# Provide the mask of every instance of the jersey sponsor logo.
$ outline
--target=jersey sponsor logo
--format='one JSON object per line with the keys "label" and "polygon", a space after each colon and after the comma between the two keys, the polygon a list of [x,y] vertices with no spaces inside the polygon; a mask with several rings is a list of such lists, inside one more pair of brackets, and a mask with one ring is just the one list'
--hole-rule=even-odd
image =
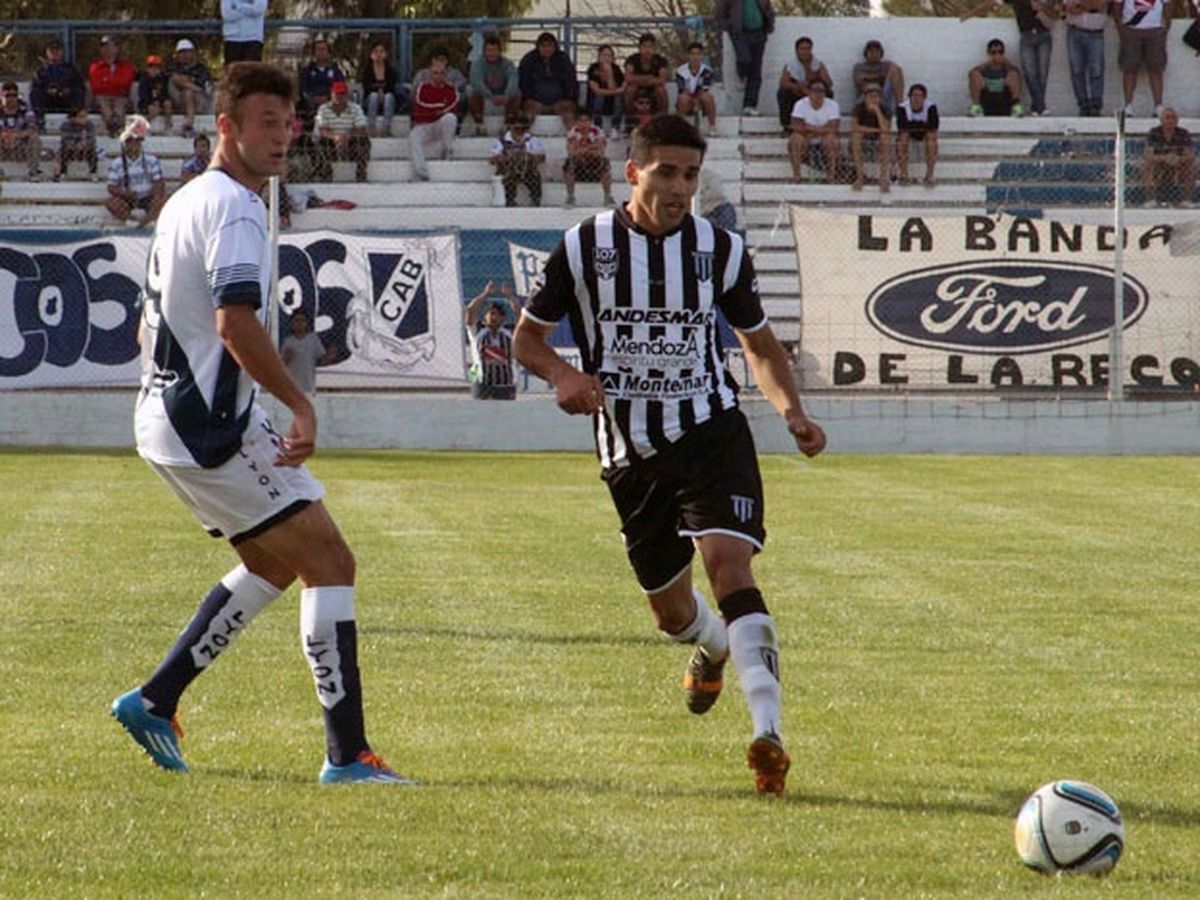
{"label": "jersey sponsor logo", "polygon": [[713,265],[714,253],[706,251],[692,251],[694,273],[699,281],[703,283],[707,283],[712,281],[713,271]]}
{"label": "jersey sponsor logo", "polygon": [[689,329],[684,339],[675,341],[664,338],[638,339],[616,335],[607,345],[605,357],[608,362],[621,368],[635,368],[659,370],[693,368],[701,367],[703,362],[702,348],[697,329]]}
{"label": "jersey sponsor logo", "polygon": [[618,251],[614,248],[595,247],[593,251],[593,265],[598,278],[605,280],[611,280],[616,276],[619,266],[619,260]]}
{"label": "jersey sponsor logo", "polygon": [[708,375],[702,374],[683,376],[672,376],[654,377],[628,372],[602,372],[600,376],[606,395],[616,399],[631,400],[655,400],[660,401],[681,400],[708,394],[711,389],[711,380]]}
{"label": "jersey sponsor logo", "polygon": [[663,325],[707,326],[715,321],[714,311],[678,309],[619,307],[608,307],[600,310],[596,317],[597,321],[601,323]]}

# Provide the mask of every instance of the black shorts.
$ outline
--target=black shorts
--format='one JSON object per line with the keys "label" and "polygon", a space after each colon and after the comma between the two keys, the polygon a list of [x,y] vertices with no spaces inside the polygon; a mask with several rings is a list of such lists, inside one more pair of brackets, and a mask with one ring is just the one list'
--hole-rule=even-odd
{"label": "black shorts", "polygon": [[619,515],[628,556],[642,589],[653,594],[669,585],[690,565],[694,552],[693,537],[716,533],[742,538],[761,551],[766,536],[763,524],[763,491],[754,443],[747,420],[740,410],[731,410],[692,429],[666,451],[624,467],[611,467],[602,474]]}

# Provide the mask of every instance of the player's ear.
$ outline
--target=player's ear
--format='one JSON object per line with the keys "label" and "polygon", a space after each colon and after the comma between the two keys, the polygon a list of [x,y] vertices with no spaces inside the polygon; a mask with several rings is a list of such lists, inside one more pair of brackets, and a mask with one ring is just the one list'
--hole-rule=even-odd
{"label": "player's ear", "polygon": [[632,159],[627,159],[625,165],[625,176],[627,181],[630,185],[635,186],[639,183],[640,171],[637,165]]}

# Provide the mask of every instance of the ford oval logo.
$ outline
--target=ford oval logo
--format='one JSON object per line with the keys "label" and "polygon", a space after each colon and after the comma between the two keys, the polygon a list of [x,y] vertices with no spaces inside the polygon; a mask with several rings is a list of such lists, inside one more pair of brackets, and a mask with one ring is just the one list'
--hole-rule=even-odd
{"label": "ford oval logo", "polygon": [[[1007,260],[941,265],[897,276],[878,286],[866,300],[866,316],[876,329],[899,342],[932,348],[982,354],[1024,354],[1071,346],[1103,338],[1113,328],[1113,271],[1105,266],[1055,261]],[[1125,328],[1135,323],[1147,309],[1148,292],[1138,280],[1124,275],[1123,310]]]}

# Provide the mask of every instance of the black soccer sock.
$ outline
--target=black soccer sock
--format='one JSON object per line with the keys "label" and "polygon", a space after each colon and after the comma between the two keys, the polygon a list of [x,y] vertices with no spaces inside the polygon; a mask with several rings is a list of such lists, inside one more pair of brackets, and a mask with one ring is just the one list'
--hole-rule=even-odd
{"label": "black soccer sock", "polygon": [[357,645],[354,606],[354,588],[350,586],[323,586],[304,589],[301,594],[301,644],[313,674],[317,693],[325,718],[328,757],[332,764],[340,766],[354,762],[360,752],[368,748],[365,736],[360,673],[357,661]]}
{"label": "black soccer sock", "polygon": [[226,649],[256,615],[280,594],[281,590],[240,565],[215,585],[204,599],[193,617],[155,672],[142,687],[142,695],[151,705],[151,713],[168,718],[174,715],[180,697],[189,684]]}

